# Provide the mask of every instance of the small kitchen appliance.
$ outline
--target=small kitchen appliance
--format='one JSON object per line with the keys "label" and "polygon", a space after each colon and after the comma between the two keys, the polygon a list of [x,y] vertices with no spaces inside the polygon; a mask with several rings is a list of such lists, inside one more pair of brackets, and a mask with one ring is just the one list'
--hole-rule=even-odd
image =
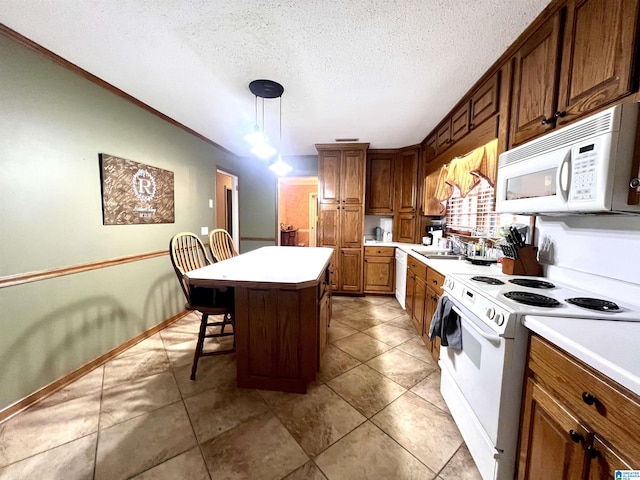
{"label": "small kitchen appliance", "polygon": [[374,228],[374,232],[375,240],[378,241],[382,241],[383,239],[383,232],[381,227],[376,227]]}

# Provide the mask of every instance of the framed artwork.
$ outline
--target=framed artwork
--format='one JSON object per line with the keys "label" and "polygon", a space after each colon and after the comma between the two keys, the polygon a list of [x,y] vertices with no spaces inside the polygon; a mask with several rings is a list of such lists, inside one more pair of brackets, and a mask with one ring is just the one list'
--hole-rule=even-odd
{"label": "framed artwork", "polygon": [[174,173],[170,171],[113,156],[101,152],[99,156],[102,196],[103,225],[155,224],[175,222],[174,185]]}

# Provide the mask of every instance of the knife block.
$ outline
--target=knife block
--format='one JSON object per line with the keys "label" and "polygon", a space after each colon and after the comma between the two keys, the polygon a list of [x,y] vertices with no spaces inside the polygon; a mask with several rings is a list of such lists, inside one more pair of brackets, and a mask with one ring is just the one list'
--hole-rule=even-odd
{"label": "knife block", "polygon": [[514,259],[504,257],[502,263],[502,273],[510,275],[537,276],[542,276],[542,267],[538,261],[537,261],[536,248],[531,245],[526,245],[523,247],[518,249],[518,258]]}

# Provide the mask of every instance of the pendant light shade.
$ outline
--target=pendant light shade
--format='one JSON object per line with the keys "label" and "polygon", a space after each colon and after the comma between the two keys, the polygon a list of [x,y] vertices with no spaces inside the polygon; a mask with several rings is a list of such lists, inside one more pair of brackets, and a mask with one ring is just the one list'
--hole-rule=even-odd
{"label": "pendant light shade", "polygon": [[[284,89],[282,85],[272,80],[260,79],[252,81],[249,85],[249,89],[255,95],[255,123],[252,132],[249,132],[244,138],[252,147],[250,150],[252,154],[266,161],[277,153],[279,154],[276,160],[268,168],[279,176],[285,175],[292,170],[292,167],[282,160],[281,154],[282,144],[282,96]],[[279,97],[279,141],[278,150],[269,144],[265,131],[266,130],[264,118],[265,106],[265,99],[273,99]],[[258,123],[258,98],[261,98],[262,116],[262,129]]]}

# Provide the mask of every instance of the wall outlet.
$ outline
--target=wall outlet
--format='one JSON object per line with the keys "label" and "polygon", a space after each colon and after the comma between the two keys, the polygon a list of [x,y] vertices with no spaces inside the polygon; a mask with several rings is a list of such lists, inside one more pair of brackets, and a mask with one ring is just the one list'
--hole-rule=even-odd
{"label": "wall outlet", "polygon": [[206,225],[205,227],[201,227],[201,235],[208,235],[209,231],[208,227]]}
{"label": "wall outlet", "polygon": [[213,199],[209,199],[209,208],[213,208]]}

